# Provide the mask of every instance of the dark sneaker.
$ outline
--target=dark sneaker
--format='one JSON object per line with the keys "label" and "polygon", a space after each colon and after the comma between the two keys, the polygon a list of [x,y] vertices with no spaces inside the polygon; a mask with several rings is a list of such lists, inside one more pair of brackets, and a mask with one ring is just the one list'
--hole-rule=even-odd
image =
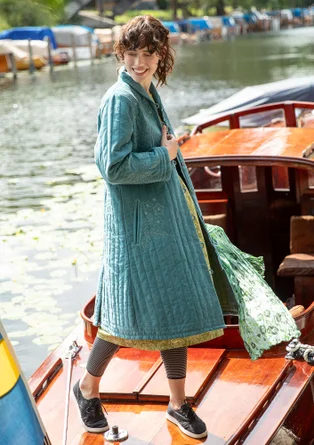
{"label": "dark sneaker", "polygon": [[106,418],[103,412],[100,400],[99,398],[85,399],[83,396],[79,386],[79,381],[74,385],[73,390],[79,409],[82,422],[85,428],[88,432],[97,433],[104,432],[108,430],[109,426]]}
{"label": "dark sneaker", "polygon": [[178,426],[181,431],[188,436],[196,439],[203,438],[207,436],[207,431],[205,423],[200,419],[189,404],[186,401],[179,410],[174,410],[169,402],[166,414],[166,418],[173,423]]}

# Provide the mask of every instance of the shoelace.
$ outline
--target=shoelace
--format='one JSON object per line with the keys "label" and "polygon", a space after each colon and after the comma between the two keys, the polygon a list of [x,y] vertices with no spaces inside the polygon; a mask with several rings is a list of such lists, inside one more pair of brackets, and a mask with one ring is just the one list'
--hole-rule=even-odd
{"label": "shoelace", "polygon": [[[97,414],[99,417],[102,413],[102,409],[100,400],[98,399],[99,400],[94,400],[90,402],[85,411],[86,413],[91,414],[94,418]],[[107,412],[106,409],[105,411]]]}
{"label": "shoelace", "polygon": [[192,408],[191,405],[188,404],[188,402],[185,402],[182,406],[180,410],[182,413],[184,417],[191,419],[191,420],[195,418],[195,413]]}

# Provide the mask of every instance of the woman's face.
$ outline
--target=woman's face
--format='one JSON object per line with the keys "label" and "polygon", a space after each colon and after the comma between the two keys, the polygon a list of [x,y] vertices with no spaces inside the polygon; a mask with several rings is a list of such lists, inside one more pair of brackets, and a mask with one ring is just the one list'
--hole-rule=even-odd
{"label": "woman's face", "polygon": [[128,50],[124,53],[124,61],[125,67],[127,71],[131,76],[133,80],[139,83],[144,87],[146,91],[149,91],[149,87],[151,83],[153,76],[157,69],[157,67],[160,57],[156,52],[151,54],[148,50],[148,48],[142,48],[144,49]]}

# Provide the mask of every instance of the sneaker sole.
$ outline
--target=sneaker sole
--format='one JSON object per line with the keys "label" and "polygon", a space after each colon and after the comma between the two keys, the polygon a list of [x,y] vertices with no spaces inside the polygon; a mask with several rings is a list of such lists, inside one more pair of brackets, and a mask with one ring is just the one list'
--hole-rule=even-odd
{"label": "sneaker sole", "polygon": [[74,394],[76,408],[82,425],[87,432],[96,433],[101,433],[105,432],[109,430],[109,425],[108,425],[105,427],[98,428],[94,428],[90,427],[84,423],[81,417],[81,415],[78,404],[75,392],[73,390],[73,396]]}
{"label": "sneaker sole", "polygon": [[174,424],[186,435],[192,438],[198,439],[206,437],[208,434],[206,429],[205,432],[204,432],[200,434],[191,433],[191,432],[182,427],[178,421],[168,413],[166,413],[166,416],[167,420],[168,420]]}

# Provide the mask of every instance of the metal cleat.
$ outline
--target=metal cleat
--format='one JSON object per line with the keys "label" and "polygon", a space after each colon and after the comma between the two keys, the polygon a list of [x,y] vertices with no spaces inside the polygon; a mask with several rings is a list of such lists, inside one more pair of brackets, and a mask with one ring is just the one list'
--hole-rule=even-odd
{"label": "metal cleat", "polygon": [[119,428],[117,425],[115,425],[108,431],[106,432],[104,436],[106,441],[111,442],[122,442],[128,439],[128,432]]}

